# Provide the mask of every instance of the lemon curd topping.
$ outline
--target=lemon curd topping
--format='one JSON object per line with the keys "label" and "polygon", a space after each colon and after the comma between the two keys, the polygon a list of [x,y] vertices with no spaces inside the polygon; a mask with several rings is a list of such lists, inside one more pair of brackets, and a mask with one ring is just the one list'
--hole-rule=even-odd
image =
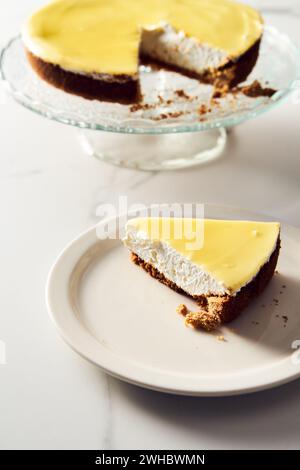
{"label": "lemon curd topping", "polygon": [[136,75],[138,66],[138,60],[143,31],[155,31],[168,25],[187,36],[195,39],[201,44],[209,46],[225,53],[229,59],[236,59],[249,49],[262,35],[263,21],[259,13],[251,7],[228,0],[55,0],[36,12],[28,19],[23,29],[23,39],[26,46],[32,53],[47,62],[59,65],[67,70],[79,71],[84,73],[119,74]]}
{"label": "lemon curd topping", "polygon": [[133,230],[140,241],[148,239],[166,244],[191,263],[198,266],[223,286],[228,293],[234,293],[238,291],[256,276],[264,264],[268,262],[276,247],[280,231],[280,224],[275,222],[240,221],[203,219],[152,218],[135,218],[128,221],[128,233]]}

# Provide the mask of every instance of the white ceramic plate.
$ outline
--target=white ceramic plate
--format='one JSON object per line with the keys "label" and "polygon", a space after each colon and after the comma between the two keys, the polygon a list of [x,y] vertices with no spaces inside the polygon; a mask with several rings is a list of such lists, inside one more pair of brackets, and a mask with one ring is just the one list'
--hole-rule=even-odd
{"label": "white ceramic plate", "polygon": [[[300,230],[282,225],[282,246],[277,273],[262,296],[249,307],[240,318],[217,333],[210,334],[188,328],[184,324],[184,319],[176,313],[176,308],[182,301],[192,306],[190,301],[159,283],[130,261],[128,252],[119,240],[98,240],[95,226],[74,241],[62,252],[52,269],[47,284],[47,304],[52,319],[64,339],[74,350],[112,375],[128,382],[144,387],[171,393],[200,396],[230,395],[257,391],[285,383],[300,376],[300,354],[295,348],[300,337],[299,293],[300,289]],[[207,205],[205,211],[205,217],[236,219],[269,220],[264,217],[238,209]],[[219,335],[224,335],[225,341],[220,341]]]}

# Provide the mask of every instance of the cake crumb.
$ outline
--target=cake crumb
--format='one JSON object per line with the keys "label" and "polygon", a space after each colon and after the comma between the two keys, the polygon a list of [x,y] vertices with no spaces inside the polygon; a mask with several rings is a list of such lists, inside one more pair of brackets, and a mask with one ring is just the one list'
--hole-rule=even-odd
{"label": "cake crumb", "polygon": [[160,95],[158,95],[158,104],[163,105],[169,105],[173,104],[173,101],[170,99],[164,99],[164,97]]}
{"label": "cake crumb", "polygon": [[145,111],[150,110],[155,108],[156,106],[155,104],[145,103],[137,103],[130,106],[130,111],[133,113],[139,111]]}
{"label": "cake crumb", "polygon": [[186,326],[190,326],[196,329],[203,329],[207,331],[211,331],[216,330],[220,326],[221,322],[219,316],[210,314],[208,312],[204,311],[193,312],[189,311],[189,310],[185,304],[180,304],[176,309],[177,313],[185,317],[185,322]]}
{"label": "cake crumb", "polygon": [[259,81],[255,80],[254,82],[249,85],[240,87],[238,87],[233,91],[237,92],[241,92],[248,97],[252,98],[263,97],[272,97],[276,92],[276,90],[268,87],[263,87]]}
{"label": "cake crumb", "polygon": [[179,117],[183,115],[185,113],[182,111],[178,111],[176,112],[162,113],[159,115],[153,118],[153,120],[158,121],[168,119],[174,119]]}
{"label": "cake crumb", "polygon": [[218,337],[217,335],[217,340],[219,341],[226,342],[226,340],[224,336],[223,335],[219,335]]}
{"label": "cake crumb", "polygon": [[212,99],[220,99],[226,97],[226,96],[229,92],[230,88],[228,84],[226,83],[221,82],[216,84],[215,83],[215,87]]}
{"label": "cake crumb", "polygon": [[185,322],[186,326],[190,326],[196,329],[203,329],[209,332],[209,331],[213,331],[217,329],[220,325],[221,324],[220,317],[217,315],[212,315],[205,311],[199,311],[197,312],[190,312],[186,315],[186,319]]}
{"label": "cake crumb", "polygon": [[188,314],[188,309],[185,304],[180,304],[176,309],[177,313],[182,315],[185,316]]}
{"label": "cake crumb", "polygon": [[182,89],[178,89],[180,90],[175,90],[175,94],[180,98],[190,99],[190,96]]}
{"label": "cake crumb", "polygon": [[201,104],[198,111],[199,111],[199,114],[202,115],[206,114],[210,112],[211,112],[211,108],[207,107],[205,104]]}

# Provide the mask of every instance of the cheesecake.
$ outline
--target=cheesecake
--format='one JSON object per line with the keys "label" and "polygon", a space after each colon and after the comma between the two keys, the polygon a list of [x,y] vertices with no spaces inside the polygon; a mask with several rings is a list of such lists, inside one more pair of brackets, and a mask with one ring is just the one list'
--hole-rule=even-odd
{"label": "cheesecake", "polygon": [[140,266],[152,276],[178,293],[187,295],[196,301],[200,308],[196,316],[197,326],[210,330],[219,325],[234,320],[266,287],[274,274],[280,250],[280,223],[270,222],[176,218],[136,218],[128,221],[123,242],[129,248],[133,262]]}
{"label": "cheesecake", "polygon": [[22,36],[29,62],[41,78],[63,90],[86,98],[127,104],[140,102],[142,96],[139,77],[139,64],[141,60],[150,60],[208,83],[226,84],[230,88],[245,80],[255,65],[258,55],[260,42],[263,32],[263,19],[257,11],[249,6],[229,0],[54,0],[30,16],[23,27]]}

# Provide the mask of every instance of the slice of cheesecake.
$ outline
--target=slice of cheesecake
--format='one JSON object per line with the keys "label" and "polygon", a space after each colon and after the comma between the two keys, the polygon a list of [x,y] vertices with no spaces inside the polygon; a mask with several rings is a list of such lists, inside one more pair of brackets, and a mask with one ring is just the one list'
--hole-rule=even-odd
{"label": "slice of cheesecake", "polygon": [[177,292],[188,295],[197,301],[201,308],[196,320],[197,326],[209,329],[231,321],[236,318],[249,303],[263,291],[271,279],[276,266],[280,248],[280,223],[273,222],[197,219],[161,218],[136,218],[129,221],[126,226],[126,235],[123,241],[132,253],[132,260],[146,270],[149,274]]}
{"label": "slice of cheesecake", "polygon": [[260,40],[263,33],[263,21],[259,13],[251,7],[227,0],[58,0],[50,3],[33,14],[26,22],[23,28],[22,35],[29,61],[37,73],[48,82],[68,92],[74,93],[88,98],[125,103],[137,102],[141,98],[138,69],[140,57],[146,57],[172,67],[178,71],[209,82],[229,82],[233,86],[244,80],[251,71],[257,59]]}

